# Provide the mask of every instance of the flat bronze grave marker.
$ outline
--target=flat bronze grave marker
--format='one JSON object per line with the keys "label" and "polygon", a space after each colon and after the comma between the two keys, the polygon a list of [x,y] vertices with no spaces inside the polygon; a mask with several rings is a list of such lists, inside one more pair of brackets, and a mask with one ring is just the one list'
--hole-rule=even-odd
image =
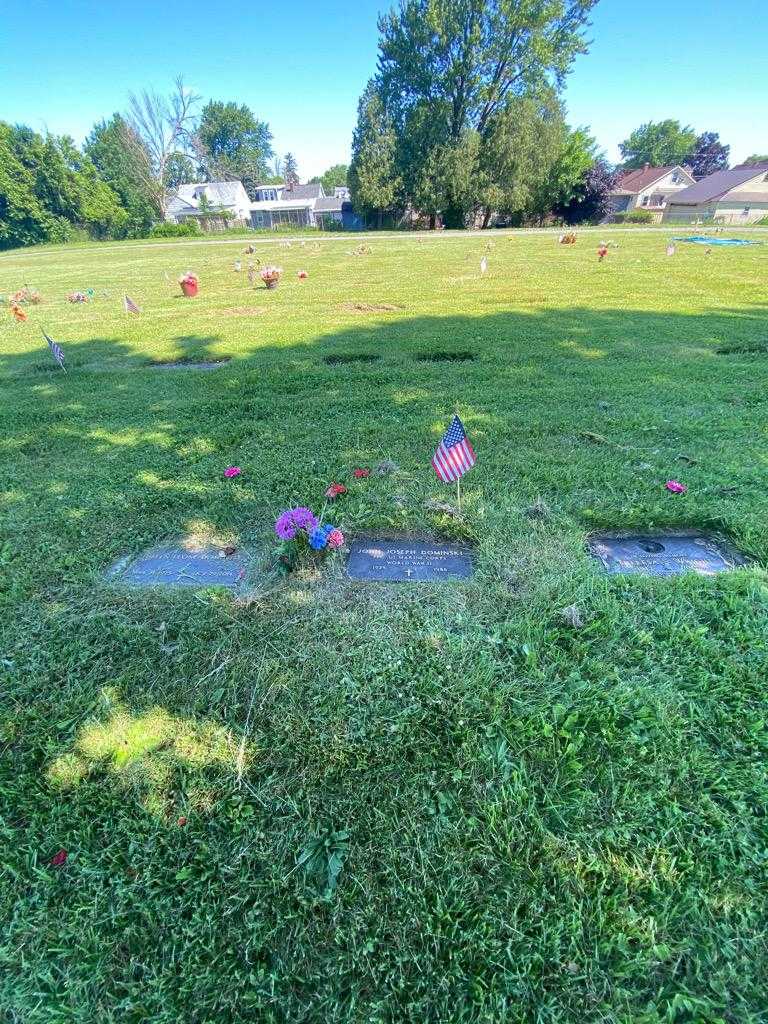
{"label": "flat bronze grave marker", "polygon": [[591,554],[599,560],[609,574],[638,574],[654,576],[668,576],[694,572],[701,575],[713,575],[745,564],[743,557],[721,541],[696,531],[675,533],[625,533],[595,534],[588,541],[588,548]]}
{"label": "flat bronze grave marker", "polygon": [[222,550],[216,547],[187,548],[181,545],[161,545],[134,556],[127,556],[114,563],[105,575],[110,582],[136,587],[167,586],[197,588],[218,586],[233,589],[241,589],[246,579],[250,563],[248,554],[239,550],[230,555],[223,555]]}
{"label": "flat bronze grave marker", "polygon": [[354,579],[369,582],[442,582],[470,578],[474,571],[472,550],[465,545],[407,538],[384,538],[368,537],[355,539],[351,544],[347,565],[347,574]]}

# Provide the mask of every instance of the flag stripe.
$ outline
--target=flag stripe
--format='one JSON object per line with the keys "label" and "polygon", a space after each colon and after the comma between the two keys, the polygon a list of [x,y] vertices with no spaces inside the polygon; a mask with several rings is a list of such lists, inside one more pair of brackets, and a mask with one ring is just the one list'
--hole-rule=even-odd
{"label": "flag stripe", "polygon": [[454,417],[449,427],[436,449],[432,461],[432,465],[439,478],[445,482],[452,482],[459,479],[476,463],[476,457],[471,445],[467,438],[465,430],[458,416]]}

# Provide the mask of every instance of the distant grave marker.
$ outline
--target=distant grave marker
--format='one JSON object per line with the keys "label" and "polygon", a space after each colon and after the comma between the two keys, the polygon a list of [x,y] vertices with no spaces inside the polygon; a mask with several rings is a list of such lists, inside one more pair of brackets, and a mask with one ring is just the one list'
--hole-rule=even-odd
{"label": "distant grave marker", "polygon": [[425,352],[417,353],[415,357],[418,361],[425,362],[452,362],[473,361],[475,357],[474,353],[467,351],[436,351],[434,352]]}
{"label": "distant grave marker", "polygon": [[370,363],[378,361],[381,357],[377,354],[373,353],[340,353],[329,355],[324,357],[324,362],[328,365],[332,366],[359,363]]}
{"label": "distant grave marker", "polygon": [[211,546],[197,547],[186,547],[181,544],[169,545],[156,546],[135,556],[125,556],[114,563],[106,573],[106,578],[111,582],[133,587],[165,586],[195,588],[218,586],[236,590],[243,589],[251,563],[248,552],[237,550],[227,556],[221,548]]}
{"label": "distant grave marker", "polygon": [[346,572],[353,579],[368,582],[441,582],[471,578],[474,571],[474,561],[471,549],[465,545],[415,539],[408,537],[394,538],[367,537],[356,539],[351,543]]}
{"label": "distant grave marker", "polygon": [[589,552],[600,561],[609,574],[637,574],[655,576],[668,576],[694,572],[701,575],[713,575],[745,564],[744,558],[719,539],[694,531],[682,533],[663,532],[651,534],[631,533],[595,534],[588,540]]}
{"label": "distant grave marker", "polygon": [[187,369],[191,370],[210,371],[215,370],[225,365],[230,362],[229,358],[217,360],[203,360],[199,361],[185,360],[166,362],[150,363],[149,366],[154,369],[167,370]]}

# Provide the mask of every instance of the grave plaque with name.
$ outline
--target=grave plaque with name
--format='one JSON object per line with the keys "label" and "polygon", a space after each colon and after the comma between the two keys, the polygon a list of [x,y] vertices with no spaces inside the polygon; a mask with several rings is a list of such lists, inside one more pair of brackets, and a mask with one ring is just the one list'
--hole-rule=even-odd
{"label": "grave plaque with name", "polygon": [[346,573],[353,579],[369,582],[440,582],[471,578],[474,569],[471,549],[464,545],[412,539],[407,537],[395,539],[373,538],[357,538],[351,544]]}
{"label": "grave plaque with name", "polygon": [[107,572],[107,578],[112,582],[135,587],[169,586],[199,588],[216,586],[239,590],[244,584],[249,566],[249,559],[246,553],[238,551],[226,556],[220,548],[212,547],[187,548],[180,545],[162,545],[143,552],[135,557],[127,556],[117,561]]}
{"label": "grave plaque with name", "polygon": [[593,535],[588,542],[589,551],[601,561],[607,572],[611,574],[639,574],[655,576],[668,576],[693,572],[703,575],[710,575],[729,570],[744,564],[744,559],[722,542],[701,533],[693,531],[687,533],[623,534],[605,534]]}

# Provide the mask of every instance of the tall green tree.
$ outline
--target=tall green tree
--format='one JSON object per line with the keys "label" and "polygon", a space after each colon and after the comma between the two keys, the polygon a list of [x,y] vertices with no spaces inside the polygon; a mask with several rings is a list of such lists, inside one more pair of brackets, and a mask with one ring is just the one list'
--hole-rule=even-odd
{"label": "tall green tree", "polygon": [[697,137],[695,147],[687,159],[693,177],[698,180],[717,172],[728,168],[730,147],[721,143],[718,132],[704,132]]}
{"label": "tall green tree", "polygon": [[283,174],[285,182],[290,188],[299,184],[298,166],[295,156],[289,151],[285,156],[283,162]]}
{"label": "tall green tree", "polygon": [[66,225],[83,229],[94,237],[112,237],[119,234],[126,217],[117,195],[99,176],[90,158],[79,151],[69,137],[41,136],[25,126],[15,126],[10,131],[9,141],[15,156],[33,177],[35,194],[40,204],[66,234]]}
{"label": "tall green tree", "polygon": [[[513,97],[525,95],[548,85],[560,88],[577,54],[587,51],[584,34],[589,12],[598,0],[404,0],[399,9],[379,18],[379,70],[378,77],[387,112],[393,119],[399,140],[418,125],[423,134],[420,145],[408,147],[407,158],[401,164],[406,182],[423,180],[428,163],[443,168],[454,166],[469,149],[479,153],[493,123]],[[439,175],[446,188],[439,198],[446,226],[462,227],[473,199],[465,188],[454,189],[447,174]],[[472,141],[474,133],[479,137],[479,146]],[[422,166],[407,166],[413,159]],[[457,151],[449,157],[448,149]]]}
{"label": "tall green tree", "polygon": [[67,238],[68,224],[63,219],[52,216],[45,208],[36,194],[34,173],[18,156],[14,136],[14,130],[8,123],[0,122],[0,249],[25,246],[48,241],[63,241]]}
{"label": "tall green tree", "polygon": [[768,154],[752,154],[743,161],[744,166],[760,165],[761,164],[768,163]]}
{"label": "tall green tree", "polygon": [[250,196],[254,197],[256,187],[270,176],[269,161],[273,156],[272,144],[272,134],[267,123],[258,119],[247,105],[230,102],[210,101],[202,110],[199,124],[194,137],[196,154],[209,180],[225,180],[240,179]]}
{"label": "tall green tree", "polygon": [[376,216],[380,225],[383,215],[392,211],[401,201],[402,183],[397,166],[397,139],[393,123],[386,113],[383,101],[375,82],[370,80],[358,104],[358,115],[352,142],[352,157],[348,177],[352,200],[357,209],[367,218]]}
{"label": "tall green tree", "polygon": [[122,230],[125,237],[140,237],[147,234],[158,215],[153,202],[154,180],[150,159],[140,140],[120,114],[114,114],[111,119],[96,124],[85,141],[84,150],[95,166],[101,179],[107,183],[118,196],[127,216]]}
{"label": "tall green tree", "polygon": [[682,126],[678,120],[669,119],[659,122],[649,122],[642,125],[620,144],[620,151],[623,159],[622,164],[623,169],[641,169],[646,163],[652,166],[669,166],[684,163],[691,155],[696,147],[697,139],[695,131],[689,126]]}

